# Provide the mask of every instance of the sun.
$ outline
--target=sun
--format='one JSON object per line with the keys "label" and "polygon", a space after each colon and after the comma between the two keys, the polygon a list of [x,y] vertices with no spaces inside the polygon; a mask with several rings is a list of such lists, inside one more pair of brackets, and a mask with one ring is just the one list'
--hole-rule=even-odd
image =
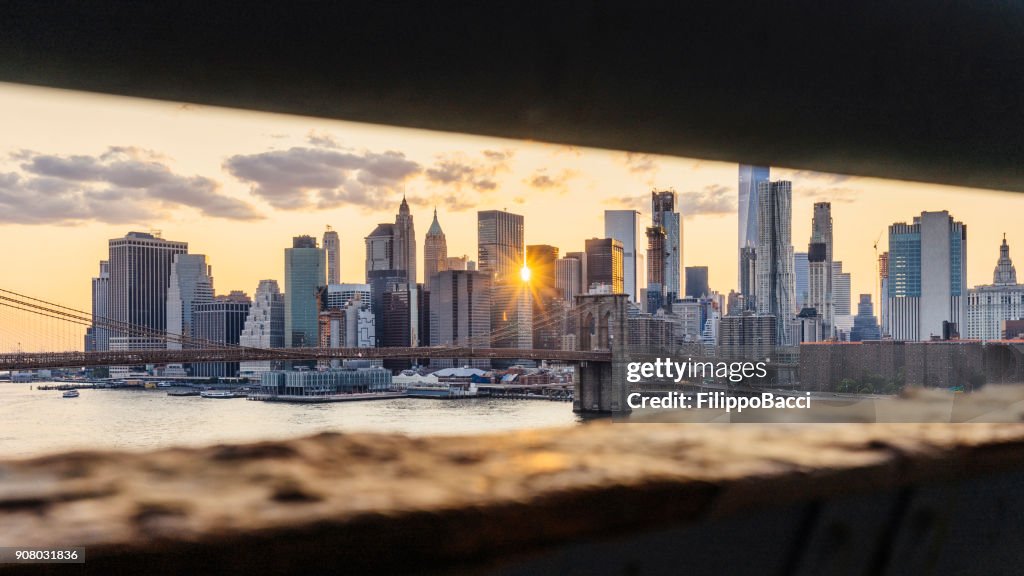
{"label": "sun", "polygon": [[521,279],[524,283],[529,283],[531,276],[531,272],[528,267],[524,265],[520,271],[520,275]]}

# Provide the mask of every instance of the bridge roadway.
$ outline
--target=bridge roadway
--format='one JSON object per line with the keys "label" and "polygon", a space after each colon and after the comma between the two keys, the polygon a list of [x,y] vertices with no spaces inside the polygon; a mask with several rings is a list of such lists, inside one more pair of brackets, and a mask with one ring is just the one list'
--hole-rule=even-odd
{"label": "bridge roadway", "polygon": [[16,353],[0,354],[0,371],[97,366],[129,366],[154,364],[262,361],[281,360],[378,359],[452,358],[481,359],[521,359],[572,362],[611,362],[612,354],[608,351],[574,351],[506,348],[442,347],[371,348],[288,348],[268,349],[246,348],[184,349],[180,350],[160,349],[120,351]]}

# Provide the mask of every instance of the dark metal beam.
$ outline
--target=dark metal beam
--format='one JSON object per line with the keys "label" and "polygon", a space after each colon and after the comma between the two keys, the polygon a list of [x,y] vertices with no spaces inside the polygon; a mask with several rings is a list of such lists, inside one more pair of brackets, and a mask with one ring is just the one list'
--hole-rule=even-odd
{"label": "dark metal beam", "polygon": [[941,2],[913,0],[898,3],[744,2],[609,3],[585,1],[555,3],[526,0],[466,3],[399,0],[368,2],[151,2],[34,0],[29,2],[1,2],[0,80],[83,90],[498,136],[1021,191],[1024,185],[1024,5],[1010,2]]}

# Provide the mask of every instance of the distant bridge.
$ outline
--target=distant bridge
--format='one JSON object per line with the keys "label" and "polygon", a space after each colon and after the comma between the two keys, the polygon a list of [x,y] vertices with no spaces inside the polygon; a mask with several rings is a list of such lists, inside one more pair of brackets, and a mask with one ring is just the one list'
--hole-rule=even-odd
{"label": "distant bridge", "polygon": [[69,368],[93,366],[126,366],[189,363],[304,360],[369,359],[510,359],[541,360],[572,363],[587,362],[612,362],[611,351],[574,351],[531,349],[439,346],[434,347],[334,348],[285,348],[267,349],[238,347],[202,349],[159,349],[116,351],[17,353],[0,354],[0,370],[23,370],[53,368]]}

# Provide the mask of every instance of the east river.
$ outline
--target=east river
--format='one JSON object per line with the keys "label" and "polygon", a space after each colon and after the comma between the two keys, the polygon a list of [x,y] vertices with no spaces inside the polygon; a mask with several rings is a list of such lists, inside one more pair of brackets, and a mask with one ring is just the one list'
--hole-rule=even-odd
{"label": "east river", "polygon": [[40,383],[0,383],[0,457],[21,457],[77,449],[125,449],[140,450],[173,446],[190,446],[296,437],[325,431],[404,433],[414,435],[452,435],[571,425],[580,422],[567,402],[481,398],[464,400],[396,399],[318,404],[271,403],[239,399],[215,399],[167,396],[165,389],[134,390],[120,389],[81,389],[79,398],[63,398],[60,391],[35,389]]}

